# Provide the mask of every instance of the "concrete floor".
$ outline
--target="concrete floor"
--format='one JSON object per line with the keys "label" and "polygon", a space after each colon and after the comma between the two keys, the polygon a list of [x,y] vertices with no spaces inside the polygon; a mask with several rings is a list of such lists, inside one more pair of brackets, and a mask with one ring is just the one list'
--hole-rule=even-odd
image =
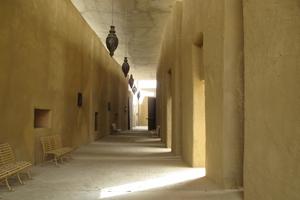
{"label": "concrete floor", "polygon": [[204,169],[195,169],[187,167],[180,158],[172,155],[169,149],[163,148],[163,145],[158,138],[151,138],[142,133],[134,132],[136,133],[128,135],[126,134],[109,136],[101,140],[80,148],[74,154],[74,159],[67,162],[57,167],[50,163],[47,163],[41,166],[35,166],[32,171],[34,179],[25,181],[26,185],[20,185],[12,180],[12,185],[15,191],[9,193],[4,186],[0,186],[0,199],[11,200],[87,200],[106,199],[131,200],[154,199],[191,200],[195,199],[206,200],[242,200],[242,192],[234,190],[223,191],[207,179],[202,177],[205,173]]}

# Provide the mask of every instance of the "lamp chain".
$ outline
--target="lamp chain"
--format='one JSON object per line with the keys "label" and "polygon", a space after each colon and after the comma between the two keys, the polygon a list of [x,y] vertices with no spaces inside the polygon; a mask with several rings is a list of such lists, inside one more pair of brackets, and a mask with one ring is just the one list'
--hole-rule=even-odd
{"label": "lamp chain", "polygon": [[125,52],[125,56],[128,57],[128,42],[129,38],[128,33],[129,35],[128,26],[128,6],[126,6],[126,13],[125,11],[126,15],[125,17],[126,23],[126,30],[127,30],[125,34],[126,34],[125,38],[126,42]]}
{"label": "lamp chain", "polygon": [[114,25],[114,0],[112,0],[112,25]]}

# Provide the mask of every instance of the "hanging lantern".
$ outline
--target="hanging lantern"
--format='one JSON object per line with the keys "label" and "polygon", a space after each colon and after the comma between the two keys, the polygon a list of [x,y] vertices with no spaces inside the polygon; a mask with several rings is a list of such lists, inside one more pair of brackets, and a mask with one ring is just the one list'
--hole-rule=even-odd
{"label": "hanging lantern", "polygon": [[128,81],[131,88],[133,88],[134,82],[133,75],[131,73],[130,78]]}
{"label": "hanging lantern", "polygon": [[135,85],[132,89],[133,94],[135,94],[137,91],[137,89]]}
{"label": "hanging lantern", "polygon": [[[125,52],[124,63],[122,65],[122,70],[124,74],[125,78],[127,77],[130,69],[130,66],[128,62],[127,56],[128,52],[127,53],[128,49],[128,35],[129,35],[127,32],[125,41],[126,43]],[[126,16],[125,15],[126,20],[126,27],[128,27],[128,11],[126,6],[126,12],[125,10]]]}
{"label": "hanging lantern", "polygon": [[137,93],[137,96],[138,100],[139,100],[141,96],[140,91]]}
{"label": "hanging lantern", "polygon": [[119,41],[117,35],[116,36],[115,26],[112,25],[108,35],[106,39],[106,45],[108,50],[109,50],[111,58],[114,54],[114,51],[117,49]]}
{"label": "hanging lantern", "polygon": [[106,39],[106,45],[108,50],[109,50],[111,58],[114,54],[114,53],[118,46],[119,41],[117,36],[116,33],[114,23],[114,0],[112,0],[112,11],[111,9],[112,17],[112,22],[111,24],[109,33]]}
{"label": "hanging lantern", "polygon": [[130,68],[127,57],[124,58],[124,63],[122,65],[122,70],[124,74],[124,75],[126,78],[129,72]]}

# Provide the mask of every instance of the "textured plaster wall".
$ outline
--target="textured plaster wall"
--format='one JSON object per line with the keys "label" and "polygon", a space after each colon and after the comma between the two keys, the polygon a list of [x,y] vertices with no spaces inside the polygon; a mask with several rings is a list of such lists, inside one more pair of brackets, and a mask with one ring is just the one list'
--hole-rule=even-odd
{"label": "textured plaster wall", "polygon": [[[182,2],[176,2],[171,16],[165,30],[165,34],[164,39],[162,44],[159,67],[158,66],[157,75],[157,123],[161,128],[160,132],[164,141],[168,147],[172,147],[173,153],[180,155],[182,150],[181,147],[181,97],[180,99],[181,93],[181,59],[180,55],[181,49],[180,50],[181,45],[180,41],[181,33],[182,7]],[[172,110],[172,115],[168,117],[168,112],[167,108]],[[172,137],[168,134],[168,130],[172,130]]]}
{"label": "textured plaster wall", "polygon": [[[173,101],[177,101],[173,110],[172,126],[176,126],[176,132],[172,128],[172,136],[176,137],[177,144],[172,146],[174,152],[179,152],[185,161],[192,166],[206,166],[207,176],[227,188],[234,187],[242,185],[243,153],[243,49],[243,17],[241,0],[185,0],[177,3],[182,5],[181,13],[175,11],[165,31],[165,35],[157,77],[158,81],[158,106],[160,110],[158,115],[164,141],[167,141],[166,134],[167,109],[166,104],[168,100],[167,91],[171,90]],[[171,68],[173,81],[169,90],[166,75]]]}
{"label": "textured plaster wall", "polygon": [[[115,121],[119,127],[125,128],[127,114],[124,114],[124,107],[127,103],[127,82],[122,76],[119,65],[109,57],[101,42],[73,6],[69,0],[3,0],[0,4],[0,104],[0,142],[9,142],[15,150],[17,158],[39,162],[41,157],[41,146],[39,140],[40,136],[55,134],[61,134],[65,145],[80,146],[109,133],[110,122]],[[34,108],[52,109],[52,126],[48,129],[33,129]],[[82,108],[77,108],[77,92],[83,92],[83,104]],[[98,132],[94,131],[94,112],[98,112]],[[107,102],[111,102],[112,112],[107,112]]]}
{"label": "textured plaster wall", "polygon": [[300,49],[300,2],[296,0],[283,1],[275,0],[259,1],[261,0],[248,0],[244,1],[245,31],[245,166],[244,170],[245,188],[245,199],[248,200],[295,200],[300,199],[300,105],[300,59],[299,55]]}
{"label": "textured plaster wall", "polygon": [[225,187],[240,186],[243,184],[243,166],[244,144],[244,41],[243,18],[243,4],[242,0],[225,0],[225,13],[224,36],[224,57],[223,92],[223,146],[222,153],[224,169],[223,172],[223,177]]}

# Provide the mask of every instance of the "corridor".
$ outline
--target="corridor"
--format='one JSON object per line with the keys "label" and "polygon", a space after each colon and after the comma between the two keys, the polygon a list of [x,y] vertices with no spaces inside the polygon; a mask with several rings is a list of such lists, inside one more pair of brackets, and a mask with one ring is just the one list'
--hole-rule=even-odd
{"label": "corridor", "polygon": [[8,192],[5,187],[0,187],[0,199],[7,200],[14,200],[18,199],[27,200],[37,199],[50,200],[63,200],[67,199],[74,200],[119,199],[126,199],[130,200],[141,199],[162,199],[183,200],[187,199],[216,200],[241,200],[241,192],[234,190],[222,190],[204,177],[205,173],[204,168],[191,168],[182,162],[180,157],[172,155],[170,149],[164,148],[164,144],[160,142],[160,139],[149,135],[147,131],[140,132],[136,131],[132,131],[124,134],[115,135],[111,135],[85,146],[80,147],[73,155],[73,159],[61,164],[57,167],[50,163],[35,166],[32,171],[33,180],[25,180],[25,186],[20,185],[16,182],[11,182],[15,192]]}
{"label": "corridor", "polygon": [[[300,0],[130,0],[0,0],[0,200],[161,200],[300,200]],[[72,158],[57,166],[50,161],[58,161],[72,154]],[[29,180],[23,173],[29,176],[31,170],[33,179]]]}

